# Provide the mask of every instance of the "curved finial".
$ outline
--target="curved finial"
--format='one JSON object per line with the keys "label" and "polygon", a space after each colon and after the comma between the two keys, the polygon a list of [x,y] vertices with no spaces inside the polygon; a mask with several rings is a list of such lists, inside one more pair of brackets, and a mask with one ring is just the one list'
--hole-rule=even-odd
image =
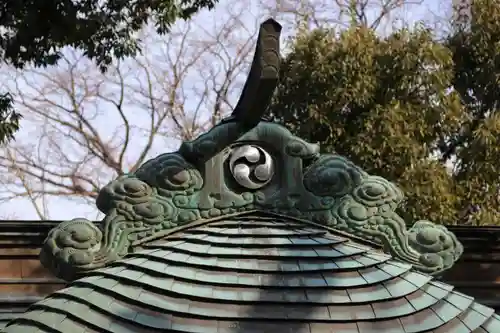
{"label": "curved finial", "polygon": [[[280,24],[273,19],[268,19],[261,24],[251,68],[241,94],[238,102],[230,117],[224,119],[216,126],[216,130],[224,132],[224,135],[218,137],[219,141],[212,141],[209,147],[205,147],[199,151],[193,151],[193,147],[192,142],[184,142],[179,151],[187,160],[196,165],[201,165],[207,160],[220,152],[246,133],[259,124],[268,108],[279,80],[279,73],[281,60],[280,55],[280,36],[282,28]],[[201,134],[202,137],[207,134]]]}
{"label": "curved finial", "polygon": [[282,28],[280,24],[273,19],[269,19],[261,24],[257,41],[256,49],[249,74],[244,86],[239,100],[230,118],[229,119],[243,123],[246,128],[251,128],[257,125],[262,118],[268,107],[279,80],[280,60],[280,35]]}

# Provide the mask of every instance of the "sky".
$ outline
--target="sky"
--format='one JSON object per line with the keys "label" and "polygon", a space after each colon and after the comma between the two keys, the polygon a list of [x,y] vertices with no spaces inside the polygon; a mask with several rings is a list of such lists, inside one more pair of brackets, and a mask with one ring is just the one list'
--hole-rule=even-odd
{"label": "sky", "polygon": [[[255,36],[259,21],[264,21],[270,14],[262,5],[262,1],[252,0],[233,1],[222,0],[213,11],[200,13],[194,19],[187,34],[190,44],[199,48],[204,39],[209,35],[220,30],[230,12],[239,14],[238,28],[231,32],[225,43],[230,44],[232,40],[244,40],[250,36]],[[131,88],[130,93],[125,97],[126,111],[130,123],[134,124],[133,139],[126,155],[129,161],[136,159],[145,143],[150,118],[141,102],[143,97],[133,93],[134,89],[144,83],[146,73],[142,71],[139,62],[131,61],[123,61],[129,75],[126,79]],[[60,92],[60,88],[47,89],[46,79],[68,74],[68,66],[63,63],[56,68],[35,71],[27,75],[23,74],[26,79],[20,79],[21,74],[0,66],[0,80],[17,92],[34,100],[41,91],[53,101],[60,100],[61,105],[67,105]],[[55,164],[60,163],[60,156],[43,156],[48,154],[47,145],[51,144],[40,132],[41,127],[50,128],[46,121],[27,112],[16,137],[16,144],[24,146],[34,154],[41,154],[40,159]],[[194,110],[197,106],[194,94],[208,84],[205,75],[210,71],[220,71],[225,66],[212,53],[200,58],[197,68],[189,71],[183,83],[184,98],[181,102],[186,110]],[[92,122],[104,139],[119,146],[122,138],[120,120],[115,112],[109,111],[113,106],[101,99],[98,103],[86,103],[86,107],[92,115]],[[95,219],[101,216],[94,204],[60,197],[47,200],[47,219],[63,220],[81,217]],[[148,54],[141,59],[153,62],[159,69],[156,73],[162,73],[163,77],[154,81],[158,86],[173,76],[167,65],[162,71],[162,62],[180,49],[181,41],[173,33],[167,43],[166,38],[151,37],[155,40],[147,44]],[[393,16],[393,21],[415,23],[423,19],[430,21],[439,21],[437,16],[445,16],[451,6],[451,0],[444,1],[424,0],[422,5],[409,7]],[[1,210],[0,219],[35,220],[40,219],[33,207],[26,199],[16,198],[0,204]],[[168,135],[157,135],[148,154],[148,158],[177,149],[181,141]],[[113,175],[98,164],[88,164],[86,174],[97,179],[103,184],[113,179]],[[92,64],[83,59],[78,62],[78,70],[90,81],[102,77]],[[84,153],[70,141],[61,136],[56,140],[67,154],[81,159]],[[243,81],[246,77],[247,66],[241,66],[242,70],[233,84],[234,91],[229,94],[231,104],[236,101]],[[234,53],[239,51],[238,45],[232,45],[225,61],[229,62]],[[293,27],[284,26],[283,40],[293,34]],[[186,31],[187,27],[186,23],[178,22],[173,31]],[[394,24],[388,24],[379,32],[387,33],[393,28]],[[108,87],[110,95],[116,96],[116,84]],[[159,87],[155,87],[155,96],[166,95]],[[285,25],[286,17],[278,15],[277,20]],[[118,79],[116,73],[110,72],[107,77]],[[251,50],[249,58],[255,46],[251,43],[246,46]],[[173,129],[167,123],[165,132]],[[74,54],[68,50],[68,57]],[[45,184],[34,184],[40,187]],[[290,3],[300,3],[294,0]],[[208,112],[202,108],[201,112]]]}

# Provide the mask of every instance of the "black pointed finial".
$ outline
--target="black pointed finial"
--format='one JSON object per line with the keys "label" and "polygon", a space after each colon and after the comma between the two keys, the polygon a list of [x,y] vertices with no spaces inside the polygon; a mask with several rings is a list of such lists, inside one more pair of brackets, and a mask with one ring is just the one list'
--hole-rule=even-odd
{"label": "black pointed finial", "polygon": [[[275,89],[278,83],[280,66],[279,41],[281,30],[281,25],[271,18],[261,24],[254,56],[250,71],[237,104],[230,117],[223,119],[215,128],[196,139],[182,144],[179,151],[186,160],[195,165],[203,164],[250,130],[259,124],[268,108]],[[238,126],[223,126],[223,135],[216,135],[218,126],[234,122]],[[200,149],[200,142],[205,140],[210,143],[210,149],[206,148]]]}
{"label": "black pointed finial", "polygon": [[279,80],[280,60],[280,36],[282,28],[278,22],[271,18],[261,24],[257,41],[256,49],[249,74],[244,86],[239,100],[230,118],[233,121],[240,122],[248,128],[256,126],[262,118],[268,107]]}

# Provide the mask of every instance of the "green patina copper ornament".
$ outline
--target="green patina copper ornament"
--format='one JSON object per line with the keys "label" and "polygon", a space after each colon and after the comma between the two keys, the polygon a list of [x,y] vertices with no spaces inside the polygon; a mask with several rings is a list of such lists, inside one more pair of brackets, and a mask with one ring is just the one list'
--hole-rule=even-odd
{"label": "green patina copper ornament", "polygon": [[97,200],[97,207],[106,214],[101,231],[89,221],[79,219],[63,223],[51,232],[42,251],[42,262],[58,276],[70,280],[87,271],[103,267],[133,251],[146,241],[161,237],[172,229],[197,220],[218,217],[239,212],[258,210],[301,218],[350,234],[377,244],[396,258],[411,264],[420,271],[436,275],[451,267],[462,253],[463,247],[446,228],[427,221],[418,221],[408,230],[404,221],[395,211],[403,199],[403,193],[392,183],[384,179],[367,173],[342,156],[333,154],[319,155],[319,146],[302,140],[280,125],[262,120],[278,80],[280,26],[271,20],[263,24],[250,74],[239,102],[232,115],[206,133],[191,142],[184,142],[178,151],[161,155],[147,162],[135,172],[116,179],[102,189]]}

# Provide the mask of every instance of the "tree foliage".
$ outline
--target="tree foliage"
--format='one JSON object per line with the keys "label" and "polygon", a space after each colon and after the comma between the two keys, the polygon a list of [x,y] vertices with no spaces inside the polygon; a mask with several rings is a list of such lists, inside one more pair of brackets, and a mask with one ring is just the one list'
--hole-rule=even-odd
{"label": "tree foliage", "polygon": [[500,90],[500,4],[498,0],[476,0],[472,9],[472,20],[466,29],[456,30],[444,40],[437,40],[431,31],[422,26],[397,31],[386,37],[377,36],[372,29],[355,25],[344,31],[322,30],[302,33],[294,40],[292,51],[283,60],[282,79],[271,110],[274,119],[283,123],[298,135],[314,142],[320,142],[324,151],[334,151],[346,156],[370,172],[394,181],[405,191],[407,198],[401,213],[409,220],[428,219],[447,224],[470,222],[481,224],[500,224],[500,208],[498,204],[498,189],[499,175],[496,164],[500,159],[500,119],[499,106]]}
{"label": "tree foliage", "polygon": [[[18,68],[23,68],[27,65],[41,66],[54,65],[61,57],[61,50],[68,46],[83,51],[84,55],[96,61],[100,69],[104,71],[114,58],[121,58],[138,53],[138,41],[135,35],[149,20],[154,21],[158,33],[162,34],[168,32],[171,25],[176,19],[188,19],[202,8],[212,8],[218,0],[183,0],[179,1],[165,0],[130,1],[118,0],[89,0],[83,1],[65,0],[38,1],[34,0],[17,0],[13,1],[3,1],[0,5],[0,58],[5,62]],[[18,127],[19,115],[12,108],[12,100],[9,94],[0,94],[0,143],[11,138]]]}

